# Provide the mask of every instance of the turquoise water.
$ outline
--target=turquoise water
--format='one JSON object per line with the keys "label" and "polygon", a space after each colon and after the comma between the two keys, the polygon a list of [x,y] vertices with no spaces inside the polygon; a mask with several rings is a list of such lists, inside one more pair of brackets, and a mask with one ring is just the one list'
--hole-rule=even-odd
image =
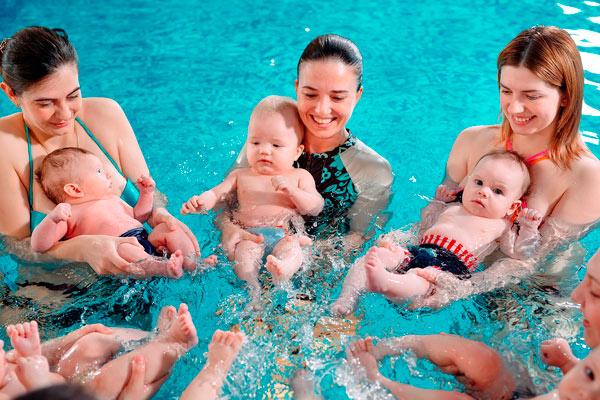
{"label": "turquoise water", "polygon": [[[364,94],[348,127],[358,136],[390,161],[396,175],[389,228],[405,227],[418,219],[419,211],[442,178],[445,159],[458,132],[471,125],[497,123],[499,112],[495,65],[496,54],[517,32],[537,24],[561,26],[580,38],[587,79],[582,129],[594,154],[600,155],[597,138],[600,109],[600,41],[597,37],[600,7],[573,1],[560,6],[552,2],[470,1],[441,6],[438,2],[333,2],[281,1],[278,6],[233,0],[227,3],[179,1],[152,6],[137,0],[126,5],[112,0],[90,8],[87,1],[56,1],[51,8],[44,1],[4,2],[0,6],[0,32],[4,37],[27,25],[44,25],[67,30],[80,56],[80,81],[84,95],[111,97],[119,102],[127,114],[158,186],[170,199],[169,209],[175,214],[183,200],[219,182],[243,143],[249,113],[256,101],[269,94],[293,95],[296,62],[304,47],[317,34],[335,32],[355,40],[364,55]],[[330,296],[336,296],[347,264],[336,257],[322,256],[308,272],[299,275],[293,291],[277,290],[258,324],[256,314],[244,311],[247,300],[244,289],[227,265],[178,281],[156,280],[149,282],[104,279],[93,285],[73,271],[63,272],[90,289],[84,294],[72,292],[65,307],[22,305],[33,308],[28,316],[42,320],[49,335],[65,332],[82,323],[100,322],[148,329],[162,305],[188,302],[199,331],[200,345],[177,364],[174,374],[156,398],[175,398],[204,364],[203,354],[214,329],[239,324],[252,335],[234,367],[225,391],[232,399],[286,396],[286,379],[298,364],[313,369],[325,398],[364,397],[366,389],[349,379],[341,360],[342,352],[329,335],[313,335],[313,326],[325,315]],[[500,350],[511,349],[529,369],[540,389],[552,385],[557,376],[543,369],[534,350],[541,340],[555,334],[581,337],[579,315],[565,302],[577,279],[571,279],[556,293],[547,293],[527,284],[454,304],[438,312],[409,312],[373,295],[362,298],[357,314],[361,316],[355,331],[360,335],[390,336],[411,333],[452,332],[491,343]],[[453,380],[427,367],[417,374],[410,358],[384,366],[384,373],[395,379],[428,387],[455,387]],[[183,219],[196,232],[205,254],[215,250],[219,237],[209,217],[187,217]],[[580,265],[600,243],[598,231],[582,241],[583,249],[570,251],[572,262]],[[16,111],[5,97],[0,102],[0,115]],[[579,355],[587,352],[581,339],[574,344]],[[295,301],[309,296],[312,302]]]}

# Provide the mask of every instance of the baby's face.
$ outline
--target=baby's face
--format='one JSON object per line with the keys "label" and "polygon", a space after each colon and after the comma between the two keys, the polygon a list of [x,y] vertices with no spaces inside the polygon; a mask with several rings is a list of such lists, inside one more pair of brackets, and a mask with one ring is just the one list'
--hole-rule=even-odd
{"label": "baby's face", "polygon": [[494,219],[499,219],[504,217],[512,211],[512,208],[522,195],[522,188],[525,177],[524,173],[516,163],[510,160],[487,157],[479,162],[469,177],[465,186],[463,194],[463,205],[468,212],[477,216]]}
{"label": "baby's face", "polygon": [[104,196],[113,192],[112,187],[112,178],[109,172],[106,171],[103,164],[98,157],[90,154],[82,155],[78,168],[80,181],[79,185],[85,197],[92,198],[99,198]]}
{"label": "baby's face", "polygon": [[600,349],[594,349],[587,357],[576,364],[564,377],[561,381],[558,390],[560,400],[581,400],[596,399],[600,398]]}
{"label": "baby's face", "polygon": [[303,148],[298,142],[298,138],[293,127],[288,124],[282,115],[274,112],[263,116],[260,118],[253,118],[249,125],[249,131],[246,146],[248,163],[253,170],[262,175],[277,175],[293,168],[294,161],[297,160],[301,153]]}

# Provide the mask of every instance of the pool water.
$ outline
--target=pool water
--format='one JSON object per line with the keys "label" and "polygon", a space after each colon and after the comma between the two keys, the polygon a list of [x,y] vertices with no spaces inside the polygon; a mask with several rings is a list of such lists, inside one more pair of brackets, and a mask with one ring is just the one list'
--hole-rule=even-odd
{"label": "pool water", "polygon": [[[589,147],[600,156],[597,124],[600,113],[600,4],[588,1],[554,2],[458,1],[443,5],[436,1],[404,2],[280,1],[276,5],[234,0],[228,2],[183,0],[162,2],[160,6],[138,1],[124,3],[110,0],[94,7],[80,0],[48,2],[37,0],[22,2],[7,0],[0,5],[0,33],[5,37],[28,24],[65,28],[77,48],[80,60],[80,80],[84,95],[109,97],[119,101],[129,118],[157,185],[169,197],[169,210],[176,214],[182,201],[220,182],[243,143],[250,110],[262,97],[271,94],[294,96],[295,67],[304,46],[318,34],[334,32],[356,41],[364,57],[364,93],[349,126],[356,135],[390,161],[395,174],[390,220],[386,228],[406,228],[419,219],[419,212],[443,176],[445,160],[456,135],[467,126],[498,123],[499,111],[495,59],[502,47],[521,30],[537,24],[556,25],[569,30],[578,41],[586,70],[585,105],[581,129]],[[14,299],[9,288],[3,288],[3,319],[18,318],[14,310],[27,308],[27,317],[39,319],[48,338],[89,322],[150,329],[162,305],[188,303],[199,333],[200,344],[177,363],[173,374],[157,395],[158,399],[175,399],[205,363],[204,353],[214,330],[239,325],[249,338],[232,370],[223,393],[230,398],[291,398],[287,379],[301,365],[313,371],[324,398],[385,398],[386,392],[353,379],[343,359],[345,345],[354,335],[386,337],[407,334],[449,332],[484,341],[526,367],[539,391],[554,386],[558,375],[543,368],[536,349],[542,340],[557,335],[570,339],[582,337],[580,316],[567,297],[584,272],[575,273],[598,247],[600,235],[594,232],[549,263],[565,263],[573,266],[558,290],[552,290],[537,281],[459,301],[439,311],[409,311],[372,294],[362,297],[354,319],[342,321],[330,318],[326,309],[338,292],[349,262],[333,252],[315,251],[315,260],[286,288],[268,288],[263,297],[270,299],[261,311],[249,311],[245,289],[227,264],[175,281],[157,279],[149,281],[103,278],[95,282],[84,269],[63,268],[50,272],[80,283],[59,300],[49,298],[37,305]],[[393,379],[427,388],[460,388],[456,381],[408,355],[383,364],[383,374]],[[197,235],[205,255],[214,252],[220,236],[207,215],[182,218]],[[1,98],[1,115],[16,111],[7,98]],[[588,351],[582,339],[576,339],[573,347],[580,357]],[[12,260],[2,256],[0,267],[9,271]],[[19,279],[28,279],[31,269],[22,267]]]}

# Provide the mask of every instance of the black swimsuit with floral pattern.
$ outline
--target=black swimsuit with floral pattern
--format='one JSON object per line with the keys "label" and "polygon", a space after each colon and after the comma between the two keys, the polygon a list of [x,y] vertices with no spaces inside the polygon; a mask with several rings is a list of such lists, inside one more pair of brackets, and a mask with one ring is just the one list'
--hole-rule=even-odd
{"label": "black swimsuit with floral pattern", "polygon": [[341,159],[341,154],[356,143],[356,139],[350,132],[348,139],[337,148],[323,153],[303,153],[297,161],[295,166],[309,171],[315,180],[317,190],[323,197],[325,201],[324,208],[321,214],[316,217],[306,216],[305,221],[306,229],[308,234],[322,238],[347,233],[350,228],[349,219],[346,214],[355,202],[358,196],[355,186]]}

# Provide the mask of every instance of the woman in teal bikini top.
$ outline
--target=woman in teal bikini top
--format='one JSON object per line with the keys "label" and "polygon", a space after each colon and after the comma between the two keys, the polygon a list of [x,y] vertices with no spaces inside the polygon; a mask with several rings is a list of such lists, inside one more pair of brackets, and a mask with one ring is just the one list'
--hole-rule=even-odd
{"label": "woman in teal bikini top", "polygon": [[[34,228],[45,218],[46,214],[33,209],[33,180],[35,170],[33,160],[31,146],[31,140],[29,128],[25,123],[25,131],[27,142],[29,162],[29,182],[28,201],[30,209],[30,231],[33,232]],[[128,205],[134,207],[139,197],[139,192],[137,188],[129,178],[126,178],[126,184],[120,196]],[[93,134],[85,124],[85,123],[78,118],[74,118],[82,127],[91,139],[96,143],[98,147],[112,164],[121,176],[125,177],[122,171],[114,160],[99,141]]]}

